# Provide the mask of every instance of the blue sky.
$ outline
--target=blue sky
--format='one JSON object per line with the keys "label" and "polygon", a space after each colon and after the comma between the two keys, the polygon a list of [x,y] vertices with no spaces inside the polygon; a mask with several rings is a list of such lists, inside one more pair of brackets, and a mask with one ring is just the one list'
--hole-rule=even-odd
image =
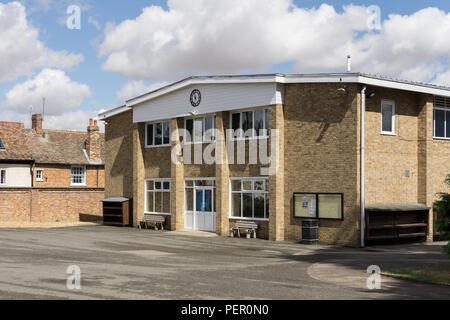
{"label": "blue sky", "polygon": [[[127,1],[95,0],[58,1],[46,0],[24,0],[19,2],[25,10],[28,27],[36,29],[38,41],[49,50],[82,56],[83,62],[70,61],[69,65],[39,56],[45,62],[35,65],[32,60],[26,64],[29,68],[23,72],[4,70],[20,59],[36,59],[36,57],[8,57],[10,63],[0,66],[0,73],[11,72],[12,76],[0,82],[0,121],[27,121],[28,115],[24,109],[24,104],[33,104],[33,111],[40,112],[40,106],[36,99],[28,101],[22,91],[38,82],[39,76],[43,69],[61,70],[62,74],[47,72],[47,77],[66,77],[67,87],[59,87],[62,92],[71,90],[73,84],[79,96],[52,96],[47,103],[54,119],[45,125],[56,128],[82,129],[88,119],[71,119],[75,117],[91,116],[100,110],[112,108],[124,102],[126,97],[191,74],[217,73],[338,71],[345,69],[345,46],[356,52],[355,64],[359,72],[363,65],[370,71],[411,78],[422,81],[450,80],[447,65],[449,54],[446,47],[418,54],[414,46],[432,41],[418,37],[417,44],[413,34],[418,32],[406,23],[392,21],[392,27],[370,32],[361,27],[361,22],[350,22],[358,13],[347,13],[343,6],[353,5],[365,7],[376,5],[380,7],[382,23],[386,22],[392,13],[405,17],[413,15],[424,8],[435,7],[443,11],[440,21],[431,12],[423,17],[419,16],[411,23],[437,24],[436,28],[449,22],[446,15],[450,10],[450,2],[441,0],[383,1],[335,1],[297,0],[292,3],[297,8],[314,9],[317,15],[311,13],[312,20],[327,16],[327,10],[318,10],[325,3],[334,8],[330,24],[336,23],[336,28],[342,29],[343,39],[335,43],[337,54],[325,43],[314,47],[316,42],[328,42],[326,30],[304,28],[295,22],[275,21],[275,28],[292,26],[298,33],[286,36],[282,43],[305,42],[298,46],[288,46],[281,51],[292,53],[277,56],[276,51],[272,52],[264,39],[266,32],[258,35],[257,30],[248,30],[245,21],[240,29],[230,30],[240,23],[239,18],[230,18],[230,22],[216,25],[202,16],[201,0],[193,0],[194,5],[190,7],[176,4],[169,8],[166,1],[131,0]],[[409,57],[406,62],[399,57],[398,69],[385,66],[390,60],[377,45],[387,43],[397,37],[407,40],[401,52]],[[164,16],[160,23],[147,21],[145,17],[153,17],[158,21],[159,13],[155,11],[139,20],[143,7],[158,6],[167,11],[175,8],[185,14],[183,22],[177,22],[175,14]],[[223,1],[211,1],[205,10],[208,16],[220,17],[237,9],[236,4],[228,5]],[[68,16],[65,11],[72,3],[81,7],[81,30],[69,30],[65,23]],[[161,49],[154,49],[146,62],[145,42],[136,54],[133,50],[133,42],[127,42],[125,37],[136,36],[135,43],[142,43],[152,38],[152,49],[161,44]],[[251,0],[255,17],[248,19],[248,23],[256,26],[259,22],[258,15],[270,14],[270,9],[261,8],[265,4]],[[167,45],[173,34],[183,32],[183,23],[190,25],[180,41],[178,49]],[[261,51],[252,52],[252,48],[246,46],[246,41],[259,38],[255,46],[261,46]],[[127,31],[119,27],[127,19],[137,22]],[[274,21],[290,12],[274,9]],[[125,56],[134,61],[123,63],[115,58]],[[215,43],[222,43],[225,47],[215,50]],[[307,12],[297,16],[309,20]],[[318,56],[323,55],[322,62],[311,59]],[[135,35],[146,29],[146,34],[139,37]],[[210,30],[220,29],[212,37]],[[67,110],[64,101],[72,101]],[[406,24],[402,34],[395,34]],[[364,61],[378,61],[375,66]],[[5,17],[0,14],[0,27]],[[342,55],[342,64],[336,61]],[[13,1],[0,1],[5,5]],[[236,48],[228,50],[235,42]],[[187,48],[186,54],[179,48]],[[223,38],[211,40],[218,35]],[[270,18],[265,24],[272,24]],[[438,40],[448,42],[448,38]],[[364,56],[369,51],[370,57]],[[63,57],[62,61],[70,60]]]}

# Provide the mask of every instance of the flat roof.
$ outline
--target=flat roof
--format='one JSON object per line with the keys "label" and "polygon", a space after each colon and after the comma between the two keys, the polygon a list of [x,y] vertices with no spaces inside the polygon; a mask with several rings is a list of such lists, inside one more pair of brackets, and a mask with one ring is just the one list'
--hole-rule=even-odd
{"label": "flat roof", "polygon": [[355,72],[346,72],[344,73],[322,73],[300,74],[278,74],[280,73],[269,74],[227,75],[192,76],[170,84],[136,97],[129,100],[123,106],[109,110],[99,114],[99,119],[105,119],[129,110],[136,105],[159,97],[192,85],[209,84],[233,84],[256,83],[278,83],[282,84],[297,83],[357,83],[367,85],[382,87],[440,96],[446,97],[450,97],[450,87],[398,79],[390,77],[365,73]]}

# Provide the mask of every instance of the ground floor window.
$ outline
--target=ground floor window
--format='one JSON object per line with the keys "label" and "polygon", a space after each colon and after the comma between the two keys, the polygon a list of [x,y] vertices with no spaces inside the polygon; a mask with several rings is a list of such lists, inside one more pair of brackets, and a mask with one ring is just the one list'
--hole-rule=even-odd
{"label": "ground floor window", "polygon": [[450,99],[442,97],[435,97],[434,106],[434,138],[443,138],[450,139]]}
{"label": "ground floor window", "polygon": [[6,185],[6,169],[0,169],[0,185]]}
{"label": "ground floor window", "polygon": [[268,185],[268,178],[231,178],[231,217],[234,218],[262,219],[269,220],[269,208]]}
{"label": "ground floor window", "polygon": [[171,183],[170,179],[147,179],[146,182],[146,188],[145,192],[146,196],[145,201],[145,213],[154,214],[160,214],[171,215]]}
{"label": "ground floor window", "polygon": [[342,220],[343,218],[343,194],[337,193],[294,193],[294,217],[298,218],[302,218]]}

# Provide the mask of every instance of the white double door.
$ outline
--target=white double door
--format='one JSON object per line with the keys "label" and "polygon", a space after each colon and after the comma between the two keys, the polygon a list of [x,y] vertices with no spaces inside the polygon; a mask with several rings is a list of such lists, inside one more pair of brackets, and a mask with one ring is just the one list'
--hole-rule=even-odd
{"label": "white double door", "polygon": [[190,203],[193,204],[191,208],[186,207],[185,216],[185,228],[187,229],[204,231],[215,232],[216,230],[216,215],[214,211],[214,187],[210,186],[195,186],[190,193],[186,188],[185,197],[193,197],[192,202],[191,199],[186,199],[186,203]]}

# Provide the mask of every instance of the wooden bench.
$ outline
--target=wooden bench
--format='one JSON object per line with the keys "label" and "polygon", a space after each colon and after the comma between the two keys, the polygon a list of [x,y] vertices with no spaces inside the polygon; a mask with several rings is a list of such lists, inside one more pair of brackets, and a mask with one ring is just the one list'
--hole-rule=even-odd
{"label": "wooden bench", "polygon": [[256,231],[258,228],[258,224],[252,221],[237,221],[234,227],[230,229],[230,236],[232,237],[236,237],[234,236],[240,237],[240,229],[245,230],[247,239],[248,238],[249,240],[251,237],[256,238]]}
{"label": "wooden bench", "polygon": [[158,229],[164,230],[164,224],[166,219],[164,216],[158,215],[145,214],[143,220],[140,222],[139,227],[140,229],[142,225],[147,229],[149,225],[149,224],[153,224],[155,229],[156,230],[160,230]]}

